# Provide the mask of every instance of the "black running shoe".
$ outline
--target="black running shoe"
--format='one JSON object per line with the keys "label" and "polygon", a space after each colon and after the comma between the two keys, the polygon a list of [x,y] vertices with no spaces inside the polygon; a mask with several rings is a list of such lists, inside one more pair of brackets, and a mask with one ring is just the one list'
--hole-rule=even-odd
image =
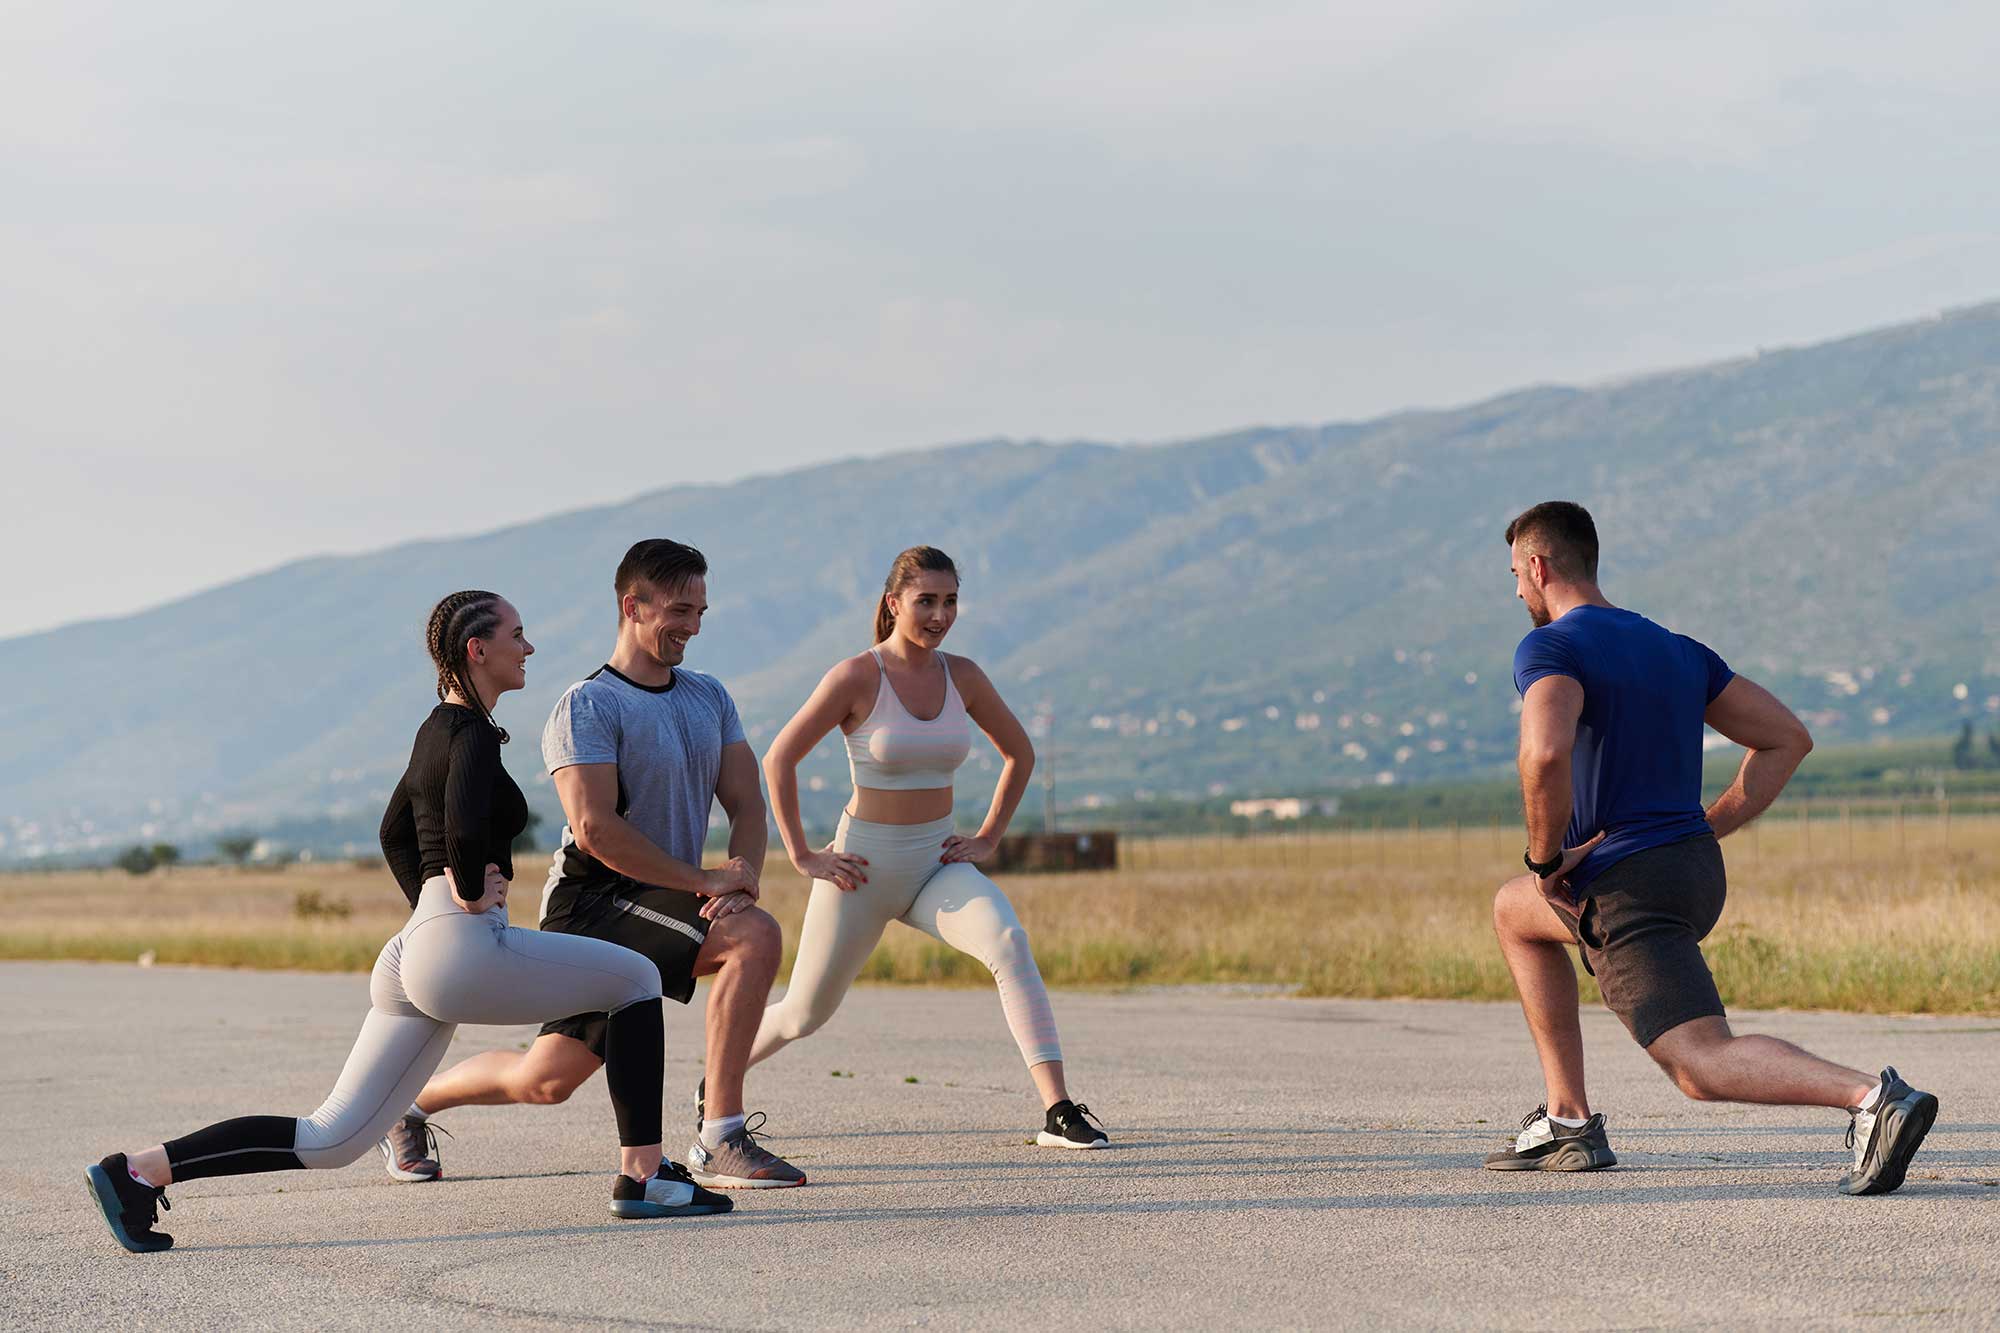
{"label": "black running shoe", "polygon": [[130,1174],[126,1154],[117,1153],[86,1169],[86,1177],[93,1200],[100,1209],[114,1236],[125,1249],[136,1254],[164,1251],[173,1247],[173,1237],[154,1229],[160,1207],[172,1210],[164,1191],[141,1183]]}
{"label": "black running shoe", "polygon": [[695,1183],[684,1167],[664,1158],[657,1174],[643,1184],[620,1172],[614,1178],[610,1210],[614,1216],[629,1219],[688,1217],[727,1213],[733,1209],[733,1201],[728,1197],[705,1189]]}
{"label": "black running shoe", "polygon": [[1909,1164],[1934,1122],[1940,1105],[1935,1095],[1920,1092],[1903,1081],[1892,1066],[1882,1070],[1880,1092],[1874,1106],[1866,1111],[1851,1107],[1846,1143],[1855,1153],[1854,1169],[1840,1179],[1839,1190],[1848,1195],[1890,1194],[1903,1184]]}
{"label": "black running shoe", "polygon": [[1583,1126],[1574,1128],[1556,1124],[1548,1118],[1546,1107],[1542,1105],[1523,1119],[1521,1131],[1506,1149],[1487,1155],[1484,1165],[1489,1170],[1516,1171],[1536,1170],[1574,1172],[1597,1170],[1617,1165],[1617,1159],[1608,1144],[1603,1114],[1591,1115]]}
{"label": "black running shoe", "polygon": [[1087,1106],[1064,1099],[1047,1108],[1044,1128],[1036,1135],[1037,1146],[1071,1149],[1099,1149],[1108,1147],[1108,1137],[1103,1129],[1088,1122],[1096,1119]]}

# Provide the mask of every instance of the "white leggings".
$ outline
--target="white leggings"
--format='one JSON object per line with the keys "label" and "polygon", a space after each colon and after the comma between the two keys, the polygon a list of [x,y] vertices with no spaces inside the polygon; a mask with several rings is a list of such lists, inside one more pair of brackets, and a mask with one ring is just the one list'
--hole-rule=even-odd
{"label": "white leggings", "polygon": [[310,1117],[245,1116],[211,1125],[165,1144],[174,1179],[344,1166],[368,1151],[405,1112],[446,1053],[458,1023],[525,1024],[564,1018],[587,1010],[612,1013],[607,1073],[624,1146],[648,1146],[661,1138],[659,1110],[663,1055],[658,968],[647,957],[621,946],[585,937],[510,928],[504,907],[473,916],[459,909],[442,874],[426,880],[409,923],[382,948],[370,979],[371,1008],[334,1088]]}
{"label": "white leggings", "polygon": [[950,817],[921,825],[887,825],[856,820],[844,814],[838,827],[834,848],[867,859],[866,882],[850,893],[825,880],[814,880],[791,976],[783,999],[765,1009],[749,1060],[753,1065],[821,1027],[833,1014],[890,922],[899,920],[980,961],[993,972],[1009,1028],[1028,1066],[1062,1059],[1052,1008],[1024,931],[1006,895],[971,862],[939,863],[943,840],[954,831]]}

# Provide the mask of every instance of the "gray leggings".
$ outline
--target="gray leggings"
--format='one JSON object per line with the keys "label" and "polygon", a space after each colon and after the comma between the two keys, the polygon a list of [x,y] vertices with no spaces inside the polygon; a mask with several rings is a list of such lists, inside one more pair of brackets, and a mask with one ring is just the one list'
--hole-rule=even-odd
{"label": "gray leggings", "polygon": [[530,1024],[596,1011],[612,1014],[606,1064],[622,1142],[633,1147],[659,1143],[663,1050],[658,969],[648,958],[625,947],[586,937],[511,928],[503,908],[472,916],[457,908],[443,875],[426,880],[412,918],[379,954],[370,982],[371,1008],[335,1086],[319,1109],[307,1117],[250,1116],[223,1121],[165,1145],[175,1179],[347,1165],[367,1151],[407,1109],[444,1057],[458,1023]]}

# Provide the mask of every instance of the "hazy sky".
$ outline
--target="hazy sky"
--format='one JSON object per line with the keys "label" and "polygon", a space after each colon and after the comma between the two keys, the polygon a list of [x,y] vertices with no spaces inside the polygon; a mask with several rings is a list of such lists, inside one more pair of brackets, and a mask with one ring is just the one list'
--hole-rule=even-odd
{"label": "hazy sky", "polygon": [[2000,295],[2000,100],[1992,74],[2000,10],[1974,3],[1675,4],[1563,3],[937,3],[159,4],[0,4],[0,636],[133,609],[295,557],[481,528],[683,480],[721,480],[830,458],[993,436],[1160,440],[1257,423],[1314,422],[1459,401],[1533,381],[1592,379],[1835,335]]}

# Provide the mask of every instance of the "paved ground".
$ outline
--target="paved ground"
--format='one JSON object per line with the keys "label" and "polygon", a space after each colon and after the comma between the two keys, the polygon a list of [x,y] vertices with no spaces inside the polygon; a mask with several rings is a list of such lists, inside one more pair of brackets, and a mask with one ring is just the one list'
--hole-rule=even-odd
{"label": "paved ground", "polygon": [[[1038,1116],[989,993],[859,990],[833,1024],[753,1076],[752,1103],[770,1110],[778,1148],[814,1175],[807,1189],[742,1196],[731,1217],[627,1224],[607,1216],[612,1124],[600,1079],[564,1107],[470,1109],[449,1114],[444,1183],[397,1185],[370,1158],[345,1170],[195,1182],[172,1190],[175,1252],[140,1258],[119,1251],[84,1196],[83,1164],[231,1114],[308,1111],[337,1070],[366,1001],[366,978],[54,964],[0,965],[0,1000],[10,1033],[0,1098],[0,1324],[358,1328],[613,1325],[755,1328],[886,1326],[1124,1327],[1829,1325],[2000,1326],[2000,1021],[1743,1014],[1739,1026],[1790,1035],[1827,1055],[1871,1068],[1890,1060],[1943,1099],[1944,1115],[1901,1194],[1871,1201],[1835,1197],[1843,1116],[1688,1104],[1669,1088],[1605,1014],[1587,1016],[1596,1089],[1624,1167],[1583,1177],[1487,1174],[1475,1163],[1539,1097],[1517,1012],[1505,1005],[1308,1001],[1204,991],[1057,997],[1076,1089],[1114,1128],[1116,1151],[1062,1154],[1025,1145]],[[670,1138],[697,1075],[695,1015],[669,1006]],[[526,1040],[525,1029],[463,1029],[451,1057]]]}

